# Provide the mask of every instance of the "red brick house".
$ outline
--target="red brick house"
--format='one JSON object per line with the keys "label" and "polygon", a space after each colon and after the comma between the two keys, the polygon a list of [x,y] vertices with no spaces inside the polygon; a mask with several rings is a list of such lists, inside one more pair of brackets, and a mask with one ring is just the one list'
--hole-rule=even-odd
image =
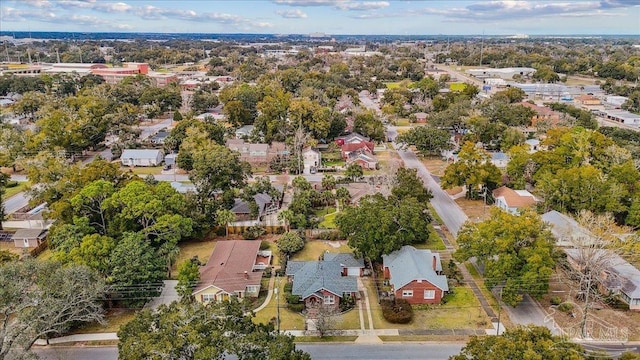
{"label": "red brick house", "polygon": [[341,148],[341,155],[343,160],[347,160],[350,154],[356,152],[360,152],[369,154],[373,154],[374,148],[374,144],[371,142],[362,142],[358,143],[345,143]]}
{"label": "red brick house", "polygon": [[411,246],[404,246],[399,250],[395,251],[388,255],[383,255],[383,266],[384,278],[388,280],[389,284],[396,299],[405,299],[411,304],[437,304],[448,291],[448,285],[446,277],[442,272],[442,268],[439,254],[431,252],[430,250],[419,250]]}
{"label": "red brick house", "polygon": [[327,307],[338,309],[340,303],[345,296],[351,296],[355,297],[358,290],[356,277],[361,275],[364,269],[364,263],[362,259],[358,260],[354,259],[350,254],[339,254],[335,256],[331,255],[320,261],[289,261],[286,270],[286,274],[292,283],[292,294],[299,296],[301,301],[305,304],[306,309],[318,307],[320,305]]}

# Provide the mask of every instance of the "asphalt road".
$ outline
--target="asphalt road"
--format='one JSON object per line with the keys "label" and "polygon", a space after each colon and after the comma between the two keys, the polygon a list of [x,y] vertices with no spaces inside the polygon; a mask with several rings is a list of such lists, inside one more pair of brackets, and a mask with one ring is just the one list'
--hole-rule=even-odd
{"label": "asphalt road", "polygon": [[[420,162],[415,153],[409,150],[405,150],[397,149],[399,155],[402,159],[406,167],[416,169],[418,175],[422,178],[424,183],[432,191],[433,197],[430,202],[450,232],[457,237],[457,233],[468,218],[466,215],[447,193],[443,191],[433,178],[422,162]],[[396,128],[392,126],[387,126],[387,137],[393,140],[397,136],[397,132]],[[394,142],[394,147],[397,145]]]}
{"label": "asphalt road", "polygon": [[141,131],[139,138],[142,140],[144,140],[150,137],[156,133],[160,130],[164,128],[168,128],[172,123],[172,118],[170,117],[152,125],[142,125],[138,127]]}
{"label": "asphalt road", "polygon": [[[385,344],[367,345],[337,343],[333,344],[301,344],[296,347],[309,353],[314,360],[345,359],[397,360],[410,359],[435,360],[445,359],[459,352],[463,345],[458,343],[418,344]],[[50,347],[35,350],[42,360],[117,360],[117,347]],[[235,359],[234,356],[227,359]]]}
{"label": "asphalt road", "polygon": [[4,200],[5,213],[10,214],[20,209],[28,204],[28,199],[25,192],[21,192]]}

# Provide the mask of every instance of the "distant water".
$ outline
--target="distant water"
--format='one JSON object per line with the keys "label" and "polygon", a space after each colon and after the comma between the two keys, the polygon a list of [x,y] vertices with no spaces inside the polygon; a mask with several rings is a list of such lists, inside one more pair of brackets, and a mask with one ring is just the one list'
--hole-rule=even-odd
{"label": "distant water", "polygon": [[[285,35],[273,34],[244,34],[240,33],[232,34],[198,33],[142,33],[120,32],[88,32],[84,33],[74,32],[50,32],[0,31],[0,36],[6,36],[18,39],[28,38],[39,39],[82,40],[152,40],[160,41],[165,40],[206,40],[264,42],[291,41],[326,41],[333,38],[337,41],[362,42],[382,42],[432,40],[441,40],[448,39],[452,41],[459,39],[471,39],[483,37],[487,39],[494,38],[507,38],[511,35],[440,35],[328,35],[324,37],[311,37],[307,34],[289,34]],[[518,39],[522,40],[528,40],[546,38],[602,39],[614,40],[619,39],[640,39],[640,35],[530,35],[528,39]]]}

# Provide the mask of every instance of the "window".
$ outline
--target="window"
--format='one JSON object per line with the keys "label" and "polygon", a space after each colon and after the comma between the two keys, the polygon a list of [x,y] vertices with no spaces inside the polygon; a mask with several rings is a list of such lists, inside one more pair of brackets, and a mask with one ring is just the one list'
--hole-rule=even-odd
{"label": "window", "polygon": [[335,304],[335,296],[333,295],[325,295],[324,298],[324,304],[326,305],[330,305]]}
{"label": "window", "polygon": [[413,290],[403,290],[402,292],[402,296],[405,297],[413,297]]}
{"label": "window", "polygon": [[202,297],[202,301],[205,302],[214,301],[215,299],[215,295],[213,294],[203,294]]}
{"label": "window", "polygon": [[248,285],[246,291],[250,293],[253,293],[258,292],[258,286],[254,285]]}
{"label": "window", "polygon": [[424,290],[424,299],[435,299],[435,290]]}

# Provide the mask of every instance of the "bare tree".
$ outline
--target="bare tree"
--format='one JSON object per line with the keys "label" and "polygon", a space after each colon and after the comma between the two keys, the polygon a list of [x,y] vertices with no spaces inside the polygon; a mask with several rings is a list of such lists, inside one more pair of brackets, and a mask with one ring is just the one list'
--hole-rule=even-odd
{"label": "bare tree", "polygon": [[577,280],[577,299],[583,302],[580,324],[580,335],[584,338],[589,337],[587,326],[590,313],[595,303],[602,302],[611,294],[606,292],[612,289],[619,288],[624,279],[613,269],[625,262],[621,256],[635,253],[633,247],[637,246],[634,242],[621,239],[617,234],[628,232],[623,228],[617,227],[613,218],[610,214],[598,215],[588,211],[581,211],[578,217],[578,221],[589,233],[571,237],[572,247],[565,250],[569,264],[568,270],[571,278]]}
{"label": "bare tree", "polygon": [[0,294],[0,360],[7,358],[18,359],[31,357],[30,349],[38,338],[64,333],[76,322],[103,322],[103,316],[100,300],[104,298],[104,284],[95,273],[85,266],[73,265],[64,267],[61,263],[37,261],[33,259],[19,262],[11,262],[0,267],[0,283],[2,287]]}
{"label": "bare tree", "polygon": [[321,337],[325,336],[327,332],[336,328],[337,320],[337,311],[335,307],[331,305],[326,305],[321,303],[315,306],[315,321],[316,329],[320,336]]}

